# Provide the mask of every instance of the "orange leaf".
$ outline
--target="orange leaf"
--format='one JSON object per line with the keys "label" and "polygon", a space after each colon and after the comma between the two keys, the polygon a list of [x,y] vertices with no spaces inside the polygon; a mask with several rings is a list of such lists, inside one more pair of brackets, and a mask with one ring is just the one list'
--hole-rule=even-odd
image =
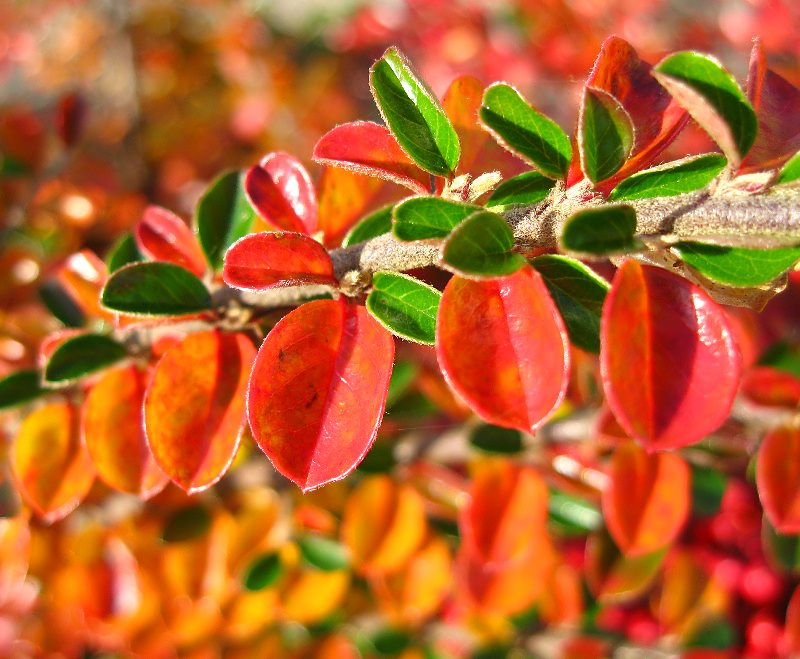
{"label": "orange leaf", "polygon": [[756,473],[757,488],[766,516],[778,532],[792,535],[800,533],[800,465],[800,430],[793,427],[779,427],[768,433],[763,440],[759,449]]}

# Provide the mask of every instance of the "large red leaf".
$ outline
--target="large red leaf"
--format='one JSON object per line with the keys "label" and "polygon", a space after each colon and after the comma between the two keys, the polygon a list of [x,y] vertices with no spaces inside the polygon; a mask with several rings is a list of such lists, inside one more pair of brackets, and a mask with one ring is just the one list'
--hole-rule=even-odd
{"label": "large red leaf", "polygon": [[23,422],[13,444],[10,457],[10,463],[21,494],[43,520],[48,523],[61,519],[74,509],[86,495],[94,482],[95,475],[91,460],[80,438],[78,412],[70,403],[58,402],[48,404],[34,411]]}
{"label": "large red leaf", "polygon": [[800,534],[800,429],[789,426],[774,429],[766,435],[759,447],[756,475],[758,491],[766,515],[773,527],[782,534]]}
{"label": "large red leaf", "polygon": [[99,477],[112,488],[137,495],[143,499],[149,498],[161,490],[169,480],[156,464],[149,450],[144,432],[143,413],[143,403],[147,382],[146,373],[135,366],[129,366],[106,371],[89,392],[83,407],[83,438]]}
{"label": "large red leaf", "polygon": [[337,126],[322,137],[314,147],[313,160],[320,163],[346,168],[361,173],[379,177],[403,185],[420,194],[426,194],[430,188],[430,176],[414,164],[402,150],[388,128],[376,123],[365,121],[358,121]]}
{"label": "large red leaf", "polygon": [[148,206],[142,218],[135,227],[134,236],[139,250],[145,255],[154,260],[169,262],[184,267],[198,276],[202,276],[206,268],[206,262],[201,248],[195,236],[186,224],[176,215],[167,209],[157,206]]}
{"label": "large red leaf", "polygon": [[686,280],[665,270],[630,260],[624,263],[617,272],[604,305],[601,326],[601,375],[608,403],[620,424],[628,434],[650,449],[674,448],[695,443],[720,426],[729,413],[740,379],[740,356],[722,308],[710,299],[706,293]]}
{"label": "large red leaf", "polygon": [[252,373],[248,394],[248,416],[254,438],[279,471],[307,491],[344,477],[360,462],[373,443],[383,414],[394,355],[393,337],[360,306],[350,304],[341,299],[312,301],[287,314],[271,331],[260,348]]}
{"label": "large red leaf", "polygon": [[445,287],[438,315],[436,345],[439,364],[452,388],[484,419],[498,425],[533,431],[557,408],[564,396],[568,382],[569,356],[568,339],[562,320],[539,274],[531,267],[525,266],[514,274],[482,282],[454,276]]}
{"label": "large red leaf", "polygon": [[262,232],[245,236],[232,245],[225,254],[223,274],[223,279],[227,284],[236,288],[251,290],[261,290],[273,287],[309,284],[321,284],[336,285],[331,257],[322,245],[304,234],[287,232]]}
{"label": "large red leaf", "polygon": [[266,155],[258,164],[247,171],[244,182],[244,190],[252,205],[263,218],[279,229],[310,234],[317,230],[317,201],[313,184],[305,168],[295,157],[283,152],[273,152]]}
{"label": "large red leaf", "polygon": [[666,546],[673,542],[686,520],[690,509],[690,472],[688,466],[676,453],[647,453],[631,441],[615,449],[609,469],[609,481],[602,498],[603,515],[610,533],[620,550],[627,556],[636,556],[650,553]]}
{"label": "large red leaf", "polygon": [[146,435],[151,452],[161,469],[179,486],[190,493],[205,489],[222,477],[235,456],[244,422],[247,378],[256,351],[250,340],[241,334],[228,334],[215,330],[190,335],[171,348],[158,364],[145,396],[144,411]]}

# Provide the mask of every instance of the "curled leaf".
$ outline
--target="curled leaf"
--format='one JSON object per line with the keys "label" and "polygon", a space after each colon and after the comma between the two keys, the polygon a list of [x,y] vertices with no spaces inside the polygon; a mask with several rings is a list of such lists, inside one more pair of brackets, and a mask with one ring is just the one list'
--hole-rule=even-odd
{"label": "curled leaf", "polygon": [[204,254],[195,236],[186,224],[178,216],[166,209],[158,206],[148,206],[142,218],[135,227],[134,236],[139,252],[156,261],[164,261],[184,267],[198,276],[202,276],[206,268]]}

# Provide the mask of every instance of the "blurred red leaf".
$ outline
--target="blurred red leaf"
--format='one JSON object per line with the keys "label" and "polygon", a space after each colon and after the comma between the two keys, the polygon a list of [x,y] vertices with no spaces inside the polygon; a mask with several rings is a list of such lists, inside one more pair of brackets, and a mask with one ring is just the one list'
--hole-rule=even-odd
{"label": "blurred red leaf", "polygon": [[73,146],[81,137],[86,121],[88,108],[84,97],[76,92],[70,92],[60,97],[56,108],[55,120],[56,130],[61,141],[68,147]]}
{"label": "blurred red leaf", "polygon": [[603,384],[609,405],[626,432],[650,449],[674,448],[695,443],[720,426],[729,413],[740,380],[740,357],[722,309],[703,291],[686,280],[665,270],[628,260],[618,270],[604,305],[601,326],[601,368]]}
{"label": "blurred red leaf", "polygon": [[180,487],[190,493],[206,489],[224,475],[236,454],[244,421],[247,379],[256,350],[244,334],[228,334],[215,330],[189,335],[169,350],[157,365],[145,396],[144,413],[147,441],[154,458],[163,471]]}
{"label": "blurred red leaf", "polygon": [[273,287],[309,284],[321,284],[336,285],[331,258],[322,245],[304,234],[287,232],[261,232],[245,236],[232,245],[225,254],[223,278],[228,285],[237,288],[251,290],[261,290]]}
{"label": "blurred red leaf", "polygon": [[786,612],[785,627],[785,636],[789,651],[795,653],[800,653],[800,586],[797,586],[794,591],[789,602]]}
{"label": "blurred red leaf", "polygon": [[150,205],[145,210],[144,215],[135,227],[134,236],[139,250],[146,256],[153,260],[169,262],[184,267],[198,276],[202,276],[206,269],[205,257],[197,239],[188,226],[175,214],[165,208]]}
{"label": "blurred red leaf", "polygon": [[440,367],[454,390],[483,418],[498,425],[533,431],[556,409],[563,399],[568,381],[569,345],[563,322],[539,274],[528,265],[514,274],[496,279],[477,281],[454,276],[446,285],[441,302],[437,325],[436,349]]}
{"label": "blurred red leaf", "polygon": [[742,394],[756,404],[767,406],[794,408],[800,405],[800,378],[788,372],[769,366],[756,366],[745,373],[742,383]]}
{"label": "blurred red leaf", "polygon": [[367,313],[366,308],[341,300],[317,300],[305,304],[286,315],[271,331],[260,348],[253,370],[248,393],[248,415],[254,438],[279,471],[306,492],[344,477],[360,462],[373,443],[383,414],[394,355],[393,337]]}
{"label": "blurred red leaf", "polygon": [[779,532],[785,534],[796,534],[800,533],[800,451],[800,430],[793,427],[779,427],[769,432],[764,438],[759,449],[756,474],[758,492],[766,515],[773,527]]}

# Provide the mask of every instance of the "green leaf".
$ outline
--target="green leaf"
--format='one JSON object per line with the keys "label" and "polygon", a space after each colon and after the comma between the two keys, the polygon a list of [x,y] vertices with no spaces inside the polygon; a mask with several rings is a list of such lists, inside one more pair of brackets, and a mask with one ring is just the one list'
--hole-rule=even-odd
{"label": "green leaf", "polygon": [[630,206],[622,205],[583,209],[573,214],[564,224],[560,241],[562,248],[569,251],[598,256],[637,250],[641,247],[639,241],[635,238],[636,218],[635,210]]}
{"label": "green leaf", "polygon": [[83,311],[72,298],[56,280],[50,280],[42,283],[39,288],[38,292],[40,298],[50,313],[68,328],[76,328],[84,326],[86,322],[86,316]]}
{"label": "green leaf", "polygon": [[653,74],[676,100],[712,138],[720,147],[733,167],[738,166],[755,141],[758,123],[753,109],[733,76],[715,59],[708,55],[690,51],[683,51],[668,56],[654,67]]}
{"label": "green leaf", "polygon": [[161,537],[162,541],[166,543],[172,543],[189,541],[197,539],[208,533],[211,527],[212,521],[209,511],[201,504],[185,507],[173,513],[166,521]]}
{"label": "green leaf", "polygon": [[775,184],[784,184],[794,182],[800,180],[800,152],[798,152],[787,161],[781,170]]}
{"label": "green leaf", "polygon": [[800,536],[779,534],[764,516],[762,530],[762,543],[773,562],[782,572],[796,575],[800,573]]}
{"label": "green leaf", "polygon": [[609,195],[609,201],[629,200],[673,196],[691,192],[705,187],[723,170],[727,163],[725,156],[711,153],[686,158],[641,171],[622,181]]}
{"label": "green leaf", "polygon": [[553,180],[536,172],[532,171],[510,178],[499,185],[486,202],[486,207],[496,212],[501,212],[518,206],[535,204],[545,199],[555,184]]}
{"label": "green leaf", "polygon": [[358,466],[356,471],[369,474],[390,473],[396,465],[397,461],[394,455],[394,444],[390,441],[377,441],[372,447]]}
{"label": "green leaf", "polygon": [[370,639],[373,647],[379,656],[396,657],[410,646],[412,640],[408,631],[402,629],[384,628],[375,632]]}
{"label": "green leaf", "polygon": [[629,115],[617,99],[603,90],[586,88],[583,99],[578,128],[578,141],[582,171],[594,183],[607,179],[620,169],[629,155],[633,146],[633,125]]}
{"label": "green leaf", "polygon": [[562,316],[571,341],[574,345],[589,352],[600,353],[600,323],[603,303],[610,284],[584,264],[568,256],[548,254],[534,258],[531,263],[542,276]]}
{"label": "green leaf", "polygon": [[394,364],[389,384],[387,396],[386,407],[389,408],[404,394],[408,391],[418,374],[418,368],[415,362],[411,361],[400,360]]}
{"label": "green leaf", "polygon": [[415,73],[406,57],[396,48],[392,47],[370,68],[370,84],[375,101],[386,123],[402,148],[422,169],[432,174],[448,177],[455,169],[460,159],[460,147],[457,134],[437,99]]}
{"label": "green leaf", "polygon": [[435,197],[413,197],[402,202],[396,206],[393,212],[393,233],[399,240],[408,241],[444,238],[448,236],[454,228],[470,215],[480,208],[476,206]]}
{"label": "green leaf", "polygon": [[134,238],[131,233],[127,233],[120,238],[111,248],[106,258],[106,263],[108,267],[108,272],[112,273],[124,266],[129,264],[143,261],[144,259],[137,246]]}
{"label": "green leaf", "polygon": [[470,444],[475,448],[486,453],[507,454],[513,454],[521,452],[524,448],[522,434],[519,430],[501,427],[489,424],[481,424],[474,429],[470,435]]}
{"label": "green leaf", "polygon": [[514,245],[513,232],[504,219],[495,213],[481,210],[474,213],[457,227],[444,242],[441,249],[441,260],[450,268],[459,274],[483,278],[510,275],[526,264],[524,257],[511,251]]}
{"label": "green leaf", "polygon": [[479,114],[480,120],[499,143],[534,166],[543,174],[555,179],[564,178],[567,173],[572,155],[572,150],[569,138],[558,124],[533,108],[516,89],[505,83],[495,83],[486,88]]}
{"label": "green leaf", "polygon": [[684,647],[689,648],[707,648],[717,650],[727,650],[739,644],[739,635],[736,628],[727,618],[717,618],[715,617],[708,620],[701,626],[693,631],[684,643]]}
{"label": "green leaf", "polygon": [[319,570],[327,572],[346,569],[350,565],[349,555],[347,549],[337,541],[316,535],[306,535],[296,539],[302,559],[309,565]]}
{"label": "green leaf", "polygon": [[778,342],[772,344],[761,356],[757,363],[760,365],[769,366],[788,373],[800,378],[800,346],[783,342]]}
{"label": "green leaf", "polygon": [[261,555],[252,561],[246,570],[243,576],[242,581],[245,590],[252,592],[261,591],[274,585],[281,578],[283,571],[283,567],[279,555],[274,552],[270,552]]}
{"label": "green leaf", "polygon": [[175,316],[195,314],[211,308],[211,297],[203,282],[187,269],[165,262],[144,262],[124,266],[111,275],[101,292],[101,305],[110,310],[130,315],[151,316]]}
{"label": "green leaf", "polygon": [[107,336],[98,334],[85,334],[66,339],[63,343],[57,346],[47,361],[44,371],[44,381],[52,383],[63,383],[70,382],[105,368],[127,357],[127,352],[123,346]]}
{"label": "green leaf", "polygon": [[548,500],[549,521],[564,535],[584,535],[599,528],[603,525],[602,515],[598,508],[586,500],[557,490],[551,490]]}
{"label": "green leaf", "polygon": [[389,204],[371,213],[359,221],[346,235],[342,243],[342,247],[347,247],[358,243],[363,242],[390,232],[392,228],[392,217],[393,205]]}
{"label": "green leaf", "polygon": [[759,286],[770,282],[791,268],[800,258],[800,246],[771,249],[757,249],[721,246],[690,242],[680,242],[672,248],[682,260],[705,277],[713,281],[732,286],[745,287]]}
{"label": "green leaf", "polygon": [[38,371],[32,370],[21,370],[11,373],[0,380],[0,410],[14,407],[36,399],[46,392],[40,385],[40,375]]}
{"label": "green leaf", "polygon": [[378,272],[373,274],[373,289],[369,294],[366,301],[366,308],[380,323],[397,336],[416,342],[431,345],[435,343],[436,320],[441,294],[438,290],[406,274],[390,272]]}
{"label": "green leaf", "polygon": [[393,421],[402,421],[407,422],[416,421],[436,413],[438,409],[425,395],[418,391],[412,391],[400,396],[397,400],[391,407],[387,409],[387,416]]}
{"label": "green leaf", "polygon": [[716,514],[719,510],[727,484],[727,477],[718,470],[708,467],[697,465],[691,465],[692,469],[691,487],[692,507],[693,514],[700,517],[708,517]]}
{"label": "green leaf", "polygon": [[30,166],[22,161],[10,156],[0,153],[0,176],[11,178],[22,177],[32,174],[32,170]]}
{"label": "green leaf", "polygon": [[221,270],[223,264],[224,254],[231,245],[250,231],[257,214],[246,197],[243,187],[243,174],[236,171],[228,171],[214,180],[199,201],[195,209],[195,223],[199,241],[209,263],[215,271]]}

